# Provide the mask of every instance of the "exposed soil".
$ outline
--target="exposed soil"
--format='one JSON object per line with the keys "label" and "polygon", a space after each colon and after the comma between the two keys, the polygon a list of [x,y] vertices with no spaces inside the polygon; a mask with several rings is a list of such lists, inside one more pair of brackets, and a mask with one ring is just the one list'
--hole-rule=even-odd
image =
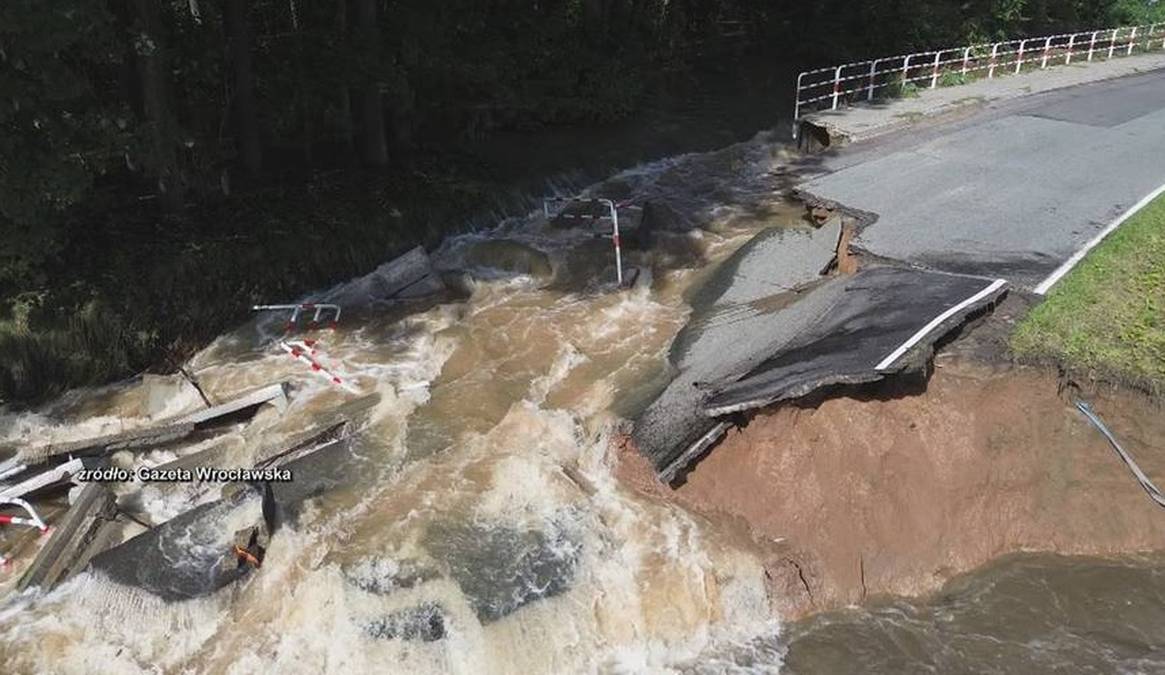
{"label": "exposed soil", "polygon": [[659,485],[644,459],[624,443],[617,448],[620,477],[633,489],[670,499],[731,531],[746,530],[766,557],[774,599],[787,619],[858,602],[876,594],[919,595],[936,589],[950,578],[1012,551],[1045,551],[1073,554],[1114,555],[1165,549],[1165,513],[1148,498],[1102,436],[1071,404],[1076,395],[1086,399],[1152,479],[1165,485],[1165,417],[1159,403],[1132,391],[1110,389],[1079,394],[1050,372],[974,358],[974,340],[957,342],[937,357],[935,371],[924,386],[890,382],[761,411],[745,428],[732,431],[689,475],[685,484],[674,490]]}

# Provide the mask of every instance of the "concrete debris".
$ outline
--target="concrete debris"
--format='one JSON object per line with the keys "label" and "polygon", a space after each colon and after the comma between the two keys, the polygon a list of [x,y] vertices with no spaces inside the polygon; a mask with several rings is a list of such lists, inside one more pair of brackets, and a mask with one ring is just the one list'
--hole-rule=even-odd
{"label": "concrete debris", "polygon": [[444,283],[434,269],[430,259],[423,247],[418,246],[401,256],[378,267],[372,272],[358,279],[340,285],[324,293],[321,300],[346,306],[357,307],[383,301],[415,299],[439,293],[445,289]]}
{"label": "concrete debris", "polygon": [[288,470],[292,479],[285,481],[261,481],[227,484],[224,498],[200,505],[101,553],[92,559],[91,568],[115,582],[140,588],[168,602],[180,601],[209,595],[260,568],[273,535],[283,523],[296,519],[303,501],[351,481],[358,471],[349,447],[354,438],[346,421],[319,431],[306,438],[300,437],[275,450],[267,451],[264,459],[255,465],[256,469],[282,468]]}
{"label": "concrete debris", "polygon": [[74,503],[55,528],[50,538],[18,582],[17,589],[22,590],[31,587],[40,587],[46,591],[84,567],[95,555],[109,546],[119,527],[114,521],[117,511],[115,494],[107,487],[99,483],[90,483],[85,486]]}

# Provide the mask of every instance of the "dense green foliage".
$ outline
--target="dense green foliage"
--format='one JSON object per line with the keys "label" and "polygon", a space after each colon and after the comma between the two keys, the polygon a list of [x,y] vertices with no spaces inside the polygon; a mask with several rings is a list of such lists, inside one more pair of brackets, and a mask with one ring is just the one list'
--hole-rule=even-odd
{"label": "dense green foliage", "polygon": [[7,0],[0,4],[0,354],[0,399],[35,399],[66,385],[98,381],[178,359],[239,317],[249,300],[286,297],[363,271],[407,245],[433,240],[482,204],[482,195],[499,186],[497,166],[482,166],[465,149],[492,137],[553,127],[602,125],[631,118],[661,90],[716,65],[721,73],[745,62],[766,63],[787,74],[804,65],[989,37],[1163,19],[1161,3],[1135,0],[538,0]]}

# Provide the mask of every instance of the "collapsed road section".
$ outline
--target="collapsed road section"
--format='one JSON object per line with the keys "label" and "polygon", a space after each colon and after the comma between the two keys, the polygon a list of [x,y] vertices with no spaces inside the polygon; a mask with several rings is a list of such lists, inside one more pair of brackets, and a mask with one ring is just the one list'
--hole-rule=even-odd
{"label": "collapsed road section", "polygon": [[[930,358],[935,342],[965,321],[969,316],[998,300],[1007,288],[1005,281],[898,267],[872,267],[849,277],[835,277],[816,286],[783,308],[738,321],[735,340],[708,332],[696,335],[691,349],[704,351],[711,363],[700,368],[708,377],[696,381],[686,378],[681,387],[669,387],[636,422],[633,438],[640,451],[648,457],[661,481],[672,483],[734,424],[733,415],[813,393],[831,385],[866,383],[921,366]],[[713,355],[717,352],[736,354],[729,361]],[[768,329],[768,342],[757,336]]]}

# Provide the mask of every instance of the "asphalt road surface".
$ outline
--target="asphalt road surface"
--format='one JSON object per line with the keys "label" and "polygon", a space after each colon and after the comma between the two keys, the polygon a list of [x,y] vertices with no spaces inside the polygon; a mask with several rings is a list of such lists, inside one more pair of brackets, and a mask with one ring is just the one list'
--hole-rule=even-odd
{"label": "asphalt road surface", "polygon": [[1061,90],[1013,102],[955,124],[915,130],[825,157],[824,168],[834,172],[801,185],[800,191],[877,217],[857,238],[855,246],[874,255],[944,271],[1005,278],[1018,286],[1034,288],[1114,218],[1165,182],[1165,70]]}

